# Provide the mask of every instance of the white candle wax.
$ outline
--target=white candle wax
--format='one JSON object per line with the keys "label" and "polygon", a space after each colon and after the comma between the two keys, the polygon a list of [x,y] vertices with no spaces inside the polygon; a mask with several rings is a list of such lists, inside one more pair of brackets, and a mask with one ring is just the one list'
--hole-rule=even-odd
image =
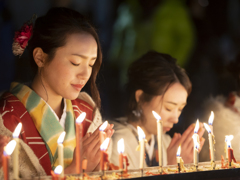
{"label": "white candle wax", "polygon": [[[64,169],[64,160],[63,143],[65,136],[66,132],[64,132],[66,131],[62,132],[58,139],[57,144],[58,142],[58,162],[60,166]],[[60,176],[62,178],[64,178],[64,170],[62,170]]]}
{"label": "white candle wax", "polygon": [[143,169],[144,161],[144,154],[145,150],[144,145],[144,139],[143,139],[139,142],[140,144],[140,169]]}
{"label": "white candle wax", "polygon": [[[58,146],[58,154],[59,166],[60,164],[63,168],[64,166],[64,161],[63,156],[64,158],[63,153],[63,144],[59,143]],[[62,171],[60,175],[60,177],[64,177],[64,171]]]}
{"label": "white candle wax", "polygon": [[197,166],[198,166],[199,157],[198,153],[198,149],[196,148],[194,148],[194,165]]}
{"label": "white candle wax", "polygon": [[213,138],[212,134],[210,132],[208,135],[209,140],[209,144],[211,157],[211,161],[214,162],[215,160],[214,151]]}
{"label": "white candle wax", "polygon": [[19,179],[19,138],[18,138],[22,128],[22,123],[19,123],[15,129],[12,135],[13,136],[13,140],[15,140],[16,144],[16,146],[13,152],[13,178],[15,179]]}
{"label": "white candle wax", "polygon": [[12,139],[16,141],[16,145],[14,150],[13,153],[13,179],[19,179],[19,157],[18,159],[19,155],[19,138],[14,138]]}
{"label": "white candle wax", "polygon": [[158,120],[157,123],[157,129],[158,143],[158,154],[159,162],[159,166],[162,167],[162,133],[163,129],[162,125],[162,121]]}

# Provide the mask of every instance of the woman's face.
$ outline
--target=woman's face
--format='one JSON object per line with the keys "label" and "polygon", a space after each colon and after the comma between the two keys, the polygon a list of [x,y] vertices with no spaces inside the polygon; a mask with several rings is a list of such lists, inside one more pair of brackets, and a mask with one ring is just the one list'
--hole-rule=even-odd
{"label": "woman's face", "polygon": [[157,122],[155,117],[153,116],[152,111],[154,111],[158,113],[161,117],[163,124],[163,130],[165,134],[168,131],[172,128],[174,124],[178,123],[178,119],[182,111],[186,104],[187,97],[188,95],[186,89],[179,83],[173,83],[168,89],[164,95],[156,96],[149,102],[143,104],[142,107],[143,113],[146,119],[145,123],[143,126],[145,130],[149,134],[157,134]]}
{"label": "woman's face", "polygon": [[44,85],[49,95],[60,96],[71,100],[76,99],[79,93],[89,79],[91,75],[92,71],[92,67],[96,61],[98,48],[95,40],[92,35],[85,33],[79,33],[75,34],[67,35],[67,40],[65,46],[61,47],[56,50],[55,56],[49,64],[45,65],[42,71],[42,78],[44,82]]}

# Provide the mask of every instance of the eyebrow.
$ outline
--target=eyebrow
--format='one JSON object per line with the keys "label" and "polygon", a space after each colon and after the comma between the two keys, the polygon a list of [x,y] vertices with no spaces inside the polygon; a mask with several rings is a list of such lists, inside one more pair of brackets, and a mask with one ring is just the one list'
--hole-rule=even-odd
{"label": "eyebrow", "polygon": [[[177,103],[169,101],[166,101],[166,103],[173,104],[173,105],[177,105]],[[188,103],[184,103],[181,105],[186,105]]]}
{"label": "eyebrow", "polygon": [[[70,54],[72,55],[80,57],[84,59],[87,59],[88,57],[83,55],[77,54]],[[97,58],[98,57],[95,57],[91,58],[91,60],[96,60]]]}

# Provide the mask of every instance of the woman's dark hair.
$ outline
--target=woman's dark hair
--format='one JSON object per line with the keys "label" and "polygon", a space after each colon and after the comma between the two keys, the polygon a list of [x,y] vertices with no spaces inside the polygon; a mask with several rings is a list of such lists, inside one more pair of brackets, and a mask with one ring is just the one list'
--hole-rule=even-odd
{"label": "woman's dark hair", "polygon": [[35,74],[37,73],[38,67],[33,59],[33,51],[36,47],[40,47],[44,53],[48,54],[48,60],[49,62],[54,58],[57,48],[64,46],[66,43],[67,36],[76,33],[88,33],[94,37],[98,46],[97,58],[95,63],[93,67],[92,73],[90,79],[90,84],[91,94],[93,99],[98,107],[100,108],[100,99],[99,92],[96,85],[96,78],[100,68],[102,61],[102,55],[101,48],[98,35],[97,35],[96,31],[86,18],[78,12],[67,8],[61,7],[57,7],[49,10],[45,16],[40,17],[36,19],[33,29],[33,34],[29,42],[28,48],[29,48],[31,63]]}
{"label": "woman's dark hair", "polygon": [[227,69],[232,75],[236,80],[236,90],[239,91],[240,91],[240,53],[238,53],[234,61],[230,62],[227,66],[226,69],[227,67]]}
{"label": "woman's dark hair", "polygon": [[[127,95],[128,93],[129,97],[127,112],[128,120],[133,122],[139,121],[139,117],[138,117],[133,113],[135,110],[139,110],[139,106],[141,103],[148,102],[155,96],[164,94],[170,86],[172,84],[178,82],[184,87],[189,95],[191,91],[192,87],[191,83],[184,69],[176,64],[176,59],[167,54],[160,53],[153,51],[149,51],[131,64],[128,70],[128,81],[126,85]],[[135,92],[138,90],[142,90],[143,92],[138,103],[135,98]],[[141,116],[141,120],[144,121],[144,117]]]}

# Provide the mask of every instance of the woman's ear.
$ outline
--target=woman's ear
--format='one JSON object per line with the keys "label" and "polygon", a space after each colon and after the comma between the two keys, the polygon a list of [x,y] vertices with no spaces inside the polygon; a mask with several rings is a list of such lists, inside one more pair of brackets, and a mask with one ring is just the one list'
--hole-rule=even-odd
{"label": "woman's ear", "polygon": [[40,47],[38,47],[34,49],[33,52],[33,58],[36,63],[38,67],[44,67],[44,66],[46,59],[47,56]]}
{"label": "woman's ear", "polygon": [[135,92],[135,96],[136,102],[139,102],[140,98],[143,93],[144,92],[140,89],[139,89]]}

